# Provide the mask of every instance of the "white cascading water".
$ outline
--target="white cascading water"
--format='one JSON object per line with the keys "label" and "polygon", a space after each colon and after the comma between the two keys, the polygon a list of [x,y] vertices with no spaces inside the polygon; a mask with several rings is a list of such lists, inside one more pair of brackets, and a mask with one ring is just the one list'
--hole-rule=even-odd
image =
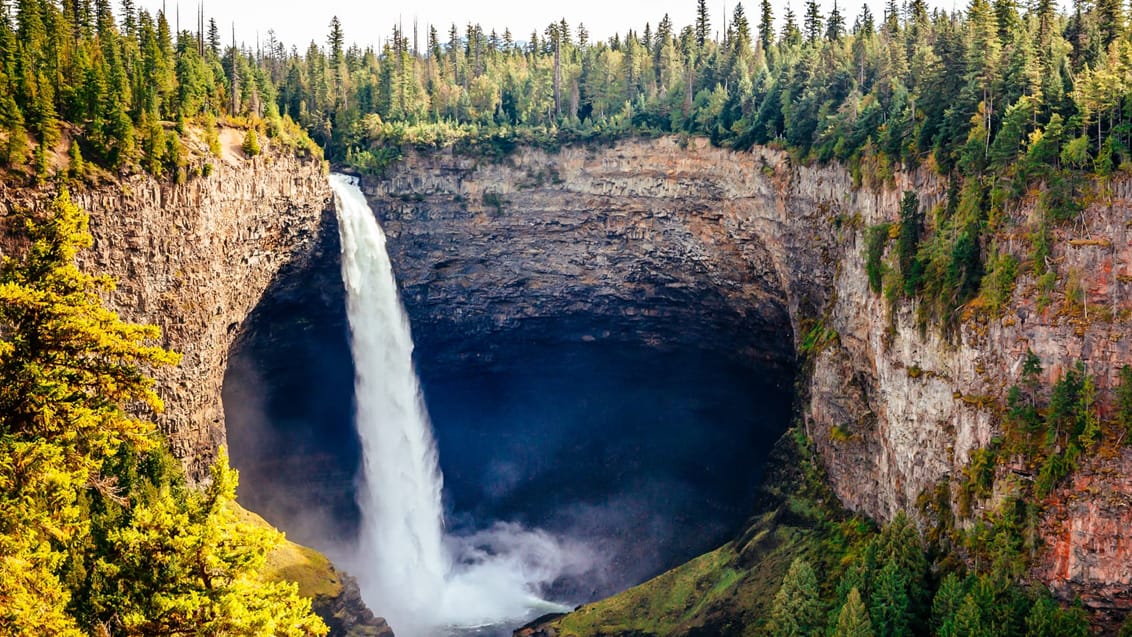
{"label": "white cascading water", "polygon": [[539,588],[562,575],[581,573],[592,567],[592,558],[583,547],[571,545],[540,531],[530,531],[511,524],[502,524],[466,537],[445,537],[441,494],[442,482],[434,440],[412,361],[413,343],[385,245],[385,236],[354,178],[336,174],[329,176],[335,194],[342,248],[342,268],[355,372],[356,423],[363,450],[363,479],[360,490],[361,525],[357,561],[347,568],[357,573],[366,603],[379,615],[384,615],[399,637],[429,637],[462,628],[490,625],[529,617],[532,613],[565,609],[539,599]]}

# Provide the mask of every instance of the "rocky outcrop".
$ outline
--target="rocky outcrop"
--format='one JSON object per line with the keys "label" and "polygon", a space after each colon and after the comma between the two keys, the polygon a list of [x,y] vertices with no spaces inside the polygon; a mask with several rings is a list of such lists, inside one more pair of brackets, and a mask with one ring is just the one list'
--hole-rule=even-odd
{"label": "rocky outcrop", "polygon": [[[155,419],[192,480],[203,478],[225,436],[221,389],[229,348],[242,323],[281,266],[310,250],[323,211],[330,205],[330,192],[319,161],[300,160],[289,153],[268,153],[252,159],[231,158],[216,161],[209,177],[195,177],[180,185],[136,175],[110,185],[74,190],[73,199],[90,213],[94,247],[80,256],[88,270],[111,274],[117,281],[117,289],[108,295],[109,304],[130,321],[158,324],[163,332],[162,345],[183,354],[181,365],[157,371],[158,388],[166,410]],[[0,186],[0,209],[6,212],[43,206],[50,202],[50,192]]]}
{"label": "rocky outcrop", "polygon": [[[1037,309],[1032,278],[1023,274],[1005,317],[973,312],[954,335],[916,327],[914,306],[892,308],[869,290],[865,267],[865,234],[869,225],[897,219],[902,191],[915,190],[928,210],[945,199],[945,184],[927,172],[900,173],[888,187],[858,189],[840,166],[797,166],[783,153],[766,149],[740,154],[670,138],[625,141],[606,148],[567,147],[556,153],[523,149],[497,162],[440,152],[413,156],[363,185],[389,236],[390,249],[420,346],[472,356],[482,335],[505,331],[531,338],[545,337],[546,320],[579,315],[578,330],[554,330],[561,338],[638,339],[661,345],[674,339],[724,351],[779,369],[788,369],[815,322],[825,328],[805,379],[804,422],[826,465],[833,488],[847,507],[885,521],[901,510],[915,511],[917,497],[944,480],[958,480],[971,452],[989,443],[996,430],[995,406],[1019,376],[1021,359],[1029,347],[1041,357],[1049,381],[1079,359],[1085,362],[1104,391],[1120,363],[1132,362],[1125,322],[1132,313],[1132,249],[1126,236],[1132,181],[1110,183],[1075,226],[1058,231],[1051,260],[1082,287],[1092,319],[1064,309],[1062,285],[1047,308]],[[1132,512],[1132,459],[1126,446],[1116,457],[1094,458],[1050,501],[1042,528],[1047,549],[1035,574],[1064,598],[1079,596],[1092,608],[1117,612],[1129,608]],[[1021,229],[1006,247],[1023,257],[1028,245]],[[1011,209],[1020,218],[1034,212],[1029,198]]]}
{"label": "rocky outcrop", "polygon": [[330,637],[393,637],[394,633],[384,618],[374,616],[363,600],[356,580],[347,574],[339,573],[342,589],[340,593],[332,597],[315,597],[312,603],[312,608],[326,623],[330,630]]}

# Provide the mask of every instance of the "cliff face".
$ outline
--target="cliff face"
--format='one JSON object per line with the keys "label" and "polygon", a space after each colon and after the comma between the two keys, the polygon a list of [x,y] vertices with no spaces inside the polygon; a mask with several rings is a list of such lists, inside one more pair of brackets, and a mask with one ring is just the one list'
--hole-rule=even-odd
{"label": "cliff face", "polygon": [[[221,390],[229,348],[241,325],[281,266],[293,259],[303,259],[312,246],[321,217],[331,204],[329,188],[318,162],[302,161],[286,154],[269,153],[250,160],[232,156],[216,161],[212,175],[177,185],[138,175],[117,184],[72,192],[74,201],[90,213],[94,247],[81,256],[87,269],[112,275],[117,279],[117,289],[109,295],[109,304],[128,320],[157,324],[163,329],[163,346],[184,354],[181,365],[158,371],[157,382],[166,411],[155,420],[194,481],[204,477],[225,435]],[[0,186],[0,210],[7,212],[47,205],[51,193]]]}
{"label": "cliff face", "polygon": [[[765,202],[774,200],[778,185],[755,165],[731,164],[721,152],[701,148],[687,153],[668,141],[653,144],[631,143],[599,151],[571,148],[552,155],[529,150],[496,164],[447,155],[419,156],[398,165],[387,179],[363,184],[388,236],[405,304],[413,318],[417,344],[442,356],[471,355],[483,336],[503,330],[536,339],[548,336],[542,326],[555,320],[557,336],[587,340],[633,339],[661,346],[678,341],[708,348],[736,348],[736,353],[783,369],[791,365],[790,316],[796,306],[821,304],[809,294],[822,288],[828,272],[807,273],[786,266],[780,261],[809,240]],[[767,167],[781,164],[781,158],[769,152],[764,158]],[[815,197],[802,214],[818,215]],[[816,273],[818,281],[800,284]]]}
{"label": "cliff face", "polygon": [[[1132,182],[1111,183],[1108,197],[1095,198],[1072,236],[1056,236],[1052,258],[1061,273],[1081,281],[1087,308],[1108,308],[1088,320],[1064,310],[1060,291],[1042,312],[1037,309],[1032,278],[1021,276],[1008,313],[1002,319],[970,318],[952,338],[914,326],[914,307],[891,312],[883,299],[869,292],[865,265],[865,228],[879,222],[897,220],[902,191],[916,190],[925,209],[943,200],[946,185],[927,173],[898,174],[893,188],[855,190],[845,169],[792,166],[784,154],[764,149],[740,154],[673,139],[625,141],[608,148],[568,148],[554,154],[523,149],[497,163],[440,153],[413,156],[363,185],[383,225],[419,345],[439,355],[470,356],[469,342],[500,331],[538,339],[547,320],[587,316],[565,339],[641,339],[659,346],[674,339],[726,351],[780,370],[789,368],[813,318],[836,335],[817,350],[812,371],[802,380],[809,398],[802,416],[827,468],[835,492],[848,507],[885,521],[900,510],[915,511],[917,497],[947,479],[959,479],[972,451],[989,443],[996,430],[992,406],[1017,381],[1027,347],[1040,356],[1049,382],[1078,360],[1084,360],[1104,391],[1119,365],[1132,360],[1124,318],[1132,312],[1132,250],[1125,236]],[[1126,447],[1114,457],[1094,458],[1049,500],[1041,527],[1046,547],[1035,574],[1066,599],[1077,595],[1098,611],[1129,608],[1132,579],[1132,456]],[[1028,246],[1021,232],[1010,248],[1023,257]],[[1017,214],[1032,214],[1032,202],[1023,202]]]}

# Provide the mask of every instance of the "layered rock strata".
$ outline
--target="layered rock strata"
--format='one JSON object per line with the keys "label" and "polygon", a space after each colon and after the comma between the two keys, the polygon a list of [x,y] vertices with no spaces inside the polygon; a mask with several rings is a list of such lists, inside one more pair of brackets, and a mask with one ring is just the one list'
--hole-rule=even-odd
{"label": "layered rock strata", "polygon": [[[900,173],[884,188],[858,188],[842,166],[795,166],[785,153],[763,148],[744,154],[713,148],[701,140],[626,140],[609,147],[568,147],[554,153],[524,148],[496,162],[441,152],[414,155],[363,185],[389,236],[390,250],[419,343],[437,355],[490,357],[490,334],[546,339],[545,322],[578,315],[577,329],[555,329],[556,338],[641,340],[659,346],[676,341],[731,352],[771,371],[790,369],[798,348],[815,346],[812,369],[801,381],[807,400],[802,417],[825,462],[834,490],[848,507],[885,521],[900,511],[917,512],[916,498],[944,481],[960,479],[972,451],[988,444],[996,433],[995,408],[1018,378],[1027,348],[1041,356],[1048,383],[1081,359],[1106,392],[1119,366],[1132,360],[1126,321],[1132,314],[1132,250],[1127,237],[1132,181],[1108,183],[1076,223],[1056,231],[1051,260],[1063,277],[1081,288],[1091,319],[1068,310],[1064,286],[1038,309],[1033,278],[1024,273],[1003,317],[972,311],[953,335],[916,326],[914,305],[891,306],[870,290],[864,262],[867,227],[898,220],[902,192],[913,189],[927,211],[946,199],[946,183],[925,171]],[[1131,453],[1125,446],[1113,456],[1093,458],[1049,500],[1042,527],[1045,549],[1034,574],[1067,600],[1078,595],[1093,609],[1118,613],[1132,605],[1132,495]],[[1026,257],[1025,217],[1035,214],[1034,195],[1009,207],[1019,229],[1004,249]]]}
{"label": "layered rock strata", "polygon": [[[230,347],[243,322],[282,265],[305,256],[313,246],[323,212],[331,206],[330,191],[320,162],[298,159],[288,153],[267,153],[253,159],[234,157],[216,161],[209,177],[195,177],[180,185],[138,174],[111,185],[73,190],[73,200],[90,213],[94,247],[80,255],[85,269],[108,274],[117,279],[117,288],[107,296],[110,305],[129,321],[158,324],[163,330],[162,345],[184,355],[180,366],[157,370],[158,389],[166,410],[155,419],[191,480],[203,480],[225,436],[221,389]],[[6,226],[14,211],[48,205],[52,193],[0,185],[0,210],[7,213],[0,222]]]}

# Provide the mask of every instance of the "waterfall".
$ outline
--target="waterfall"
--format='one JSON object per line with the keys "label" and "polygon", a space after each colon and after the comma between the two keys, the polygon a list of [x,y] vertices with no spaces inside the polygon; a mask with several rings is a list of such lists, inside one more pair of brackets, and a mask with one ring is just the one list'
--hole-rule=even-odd
{"label": "waterfall", "polygon": [[442,479],[431,428],[412,361],[413,344],[407,319],[399,298],[383,232],[354,178],[335,174],[329,177],[335,194],[342,249],[342,269],[355,370],[356,424],[363,450],[362,478],[358,498],[362,518],[356,563],[346,566],[358,576],[364,599],[377,614],[384,615],[399,637],[432,636],[460,628],[491,625],[528,617],[537,612],[569,609],[540,600],[539,589],[564,574],[580,574],[591,567],[592,558],[585,549],[540,531],[530,531],[513,524],[499,524],[469,536],[445,537],[441,495]]}
{"label": "waterfall", "polygon": [[[342,250],[342,267],[355,371],[356,421],[362,448],[364,482],[360,487],[361,528],[359,554],[368,558],[362,581],[391,609],[424,609],[442,587],[448,568],[442,540],[441,480],[435,447],[412,361],[413,345],[408,323],[399,299],[383,233],[360,190],[350,178],[333,174],[330,180],[336,194]],[[386,617],[392,623],[402,618]]]}

